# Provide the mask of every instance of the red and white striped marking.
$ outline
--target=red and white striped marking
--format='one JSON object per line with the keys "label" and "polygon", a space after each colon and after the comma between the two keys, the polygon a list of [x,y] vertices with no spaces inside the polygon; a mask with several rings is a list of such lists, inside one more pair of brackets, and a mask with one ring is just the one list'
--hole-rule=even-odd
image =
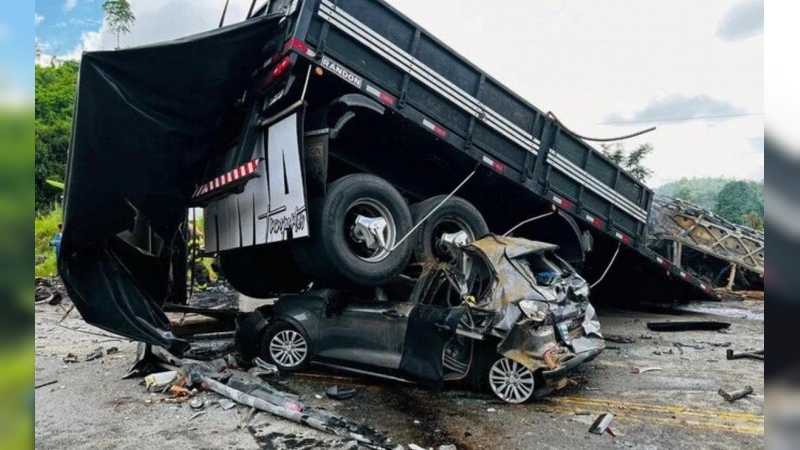
{"label": "red and white striped marking", "polygon": [[603,227],[603,221],[588,214],[586,214],[585,217],[587,221],[596,227],[601,228]]}
{"label": "red and white striped marking", "polygon": [[301,53],[307,56],[312,58],[316,56],[316,53],[306,45],[303,41],[296,39],[292,39],[286,43],[284,50],[286,52],[292,49],[297,49]]}
{"label": "red and white striped marking", "polygon": [[552,199],[555,204],[561,207],[566,209],[570,209],[572,207],[572,203],[562,198],[557,196],[553,196]]}
{"label": "red and white striped marking", "polygon": [[670,262],[665,259],[661,257],[657,257],[656,259],[659,264],[666,268],[669,268],[670,266]]}
{"label": "red and white striped marking", "polygon": [[680,277],[687,281],[691,280],[691,276],[686,272],[681,270],[679,273]]}
{"label": "red and white striped marking", "polygon": [[198,187],[194,193],[193,198],[198,198],[224,186],[254,173],[258,171],[259,160],[254,160],[225,174],[221,175],[210,181]]}
{"label": "red and white striped marking", "polygon": [[485,155],[482,159],[484,163],[485,163],[489,166],[494,170],[500,173],[504,173],[505,166],[501,163],[490,158],[486,156]]}
{"label": "red and white striped marking", "polygon": [[367,92],[372,95],[385,104],[391,106],[395,106],[395,99],[390,95],[386,93],[371,85],[367,84],[366,89]]}
{"label": "red and white striped marking", "polygon": [[615,232],[615,237],[623,243],[627,245],[628,245],[632,242],[632,238],[619,232]]}
{"label": "red and white striped marking", "polygon": [[423,120],[423,125],[427,128],[432,131],[437,135],[442,138],[445,138],[447,135],[447,131],[438,125],[426,119]]}

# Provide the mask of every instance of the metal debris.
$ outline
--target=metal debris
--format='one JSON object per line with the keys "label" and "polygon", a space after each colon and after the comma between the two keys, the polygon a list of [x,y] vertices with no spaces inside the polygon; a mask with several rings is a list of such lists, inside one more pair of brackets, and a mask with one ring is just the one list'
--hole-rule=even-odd
{"label": "metal debris", "polygon": [[205,402],[203,398],[198,396],[195,396],[189,401],[189,405],[192,409],[199,410],[204,408],[205,404]]}
{"label": "metal debris", "polygon": [[217,403],[219,404],[222,410],[226,411],[232,409],[236,407],[236,403],[227,399],[219,399]]}
{"label": "metal debris", "polygon": [[93,361],[102,358],[105,354],[104,349],[105,348],[101,347],[96,348],[93,352],[86,356],[85,361],[90,362],[88,361]]}
{"label": "metal debris", "polygon": [[753,394],[753,388],[750,386],[746,386],[745,388],[733,391],[732,392],[728,392],[723,389],[719,389],[718,394],[723,397],[726,401],[731,402],[741,399]]}
{"label": "metal debris", "polygon": [[682,321],[680,322],[651,322],[647,323],[647,328],[653,331],[664,332],[700,331],[717,331],[730,328],[731,323],[712,321]]}
{"label": "metal debris", "polygon": [[592,425],[589,430],[590,433],[600,435],[607,433],[613,437],[617,434],[609,427],[614,418],[614,414],[607,413],[598,417]]}
{"label": "metal debris", "polygon": [[35,389],[37,389],[51,385],[58,383],[58,380],[54,380],[52,381],[46,382],[39,384],[35,385]]}
{"label": "metal debris", "polygon": [[751,351],[740,352],[736,352],[732,349],[727,349],[726,356],[727,360],[731,360],[742,359],[746,358],[749,359],[755,359],[764,361],[764,349],[757,350]]}
{"label": "metal debris", "polygon": [[194,413],[189,419],[189,421],[191,421],[205,414],[207,412],[203,411],[201,411]]}
{"label": "metal debris", "polygon": [[78,356],[72,353],[68,353],[67,355],[63,357],[63,362],[68,363],[78,363]]}
{"label": "metal debris", "polygon": [[330,398],[336,400],[346,400],[351,398],[355,396],[357,392],[355,388],[349,387],[345,387],[334,385],[326,390],[326,395]]}
{"label": "metal debris", "polygon": [[654,371],[663,371],[664,369],[660,367],[656,367],[636,368],[635,367],[631,369],[631,374],[641,374]]}

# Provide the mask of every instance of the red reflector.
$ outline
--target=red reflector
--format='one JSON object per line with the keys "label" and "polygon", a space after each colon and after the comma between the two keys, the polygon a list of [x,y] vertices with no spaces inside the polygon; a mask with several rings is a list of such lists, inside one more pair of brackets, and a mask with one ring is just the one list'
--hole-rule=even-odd
{"label": "red reflector", "polygon": [[587,221],[596,227],[601,228],[602,228],[603,224],[603,222],[599,219],[587,214],[585,217],[586,217]]}
{"label": "red reflector", "polygon": [[482,160],[494,170],[500,173],[503,173],[505,167],[502,163],[495,161],[488,157],[484,156]]}
{"label": "red reflector", "polygon": [[391,96],[385,93],[381,93],[378,98],[379,98],[379,100],[386,104],[390,106],[394,106],[395,102],[395,99]]}
{"label": "red reflector", "polygon": [[663,267],[668,268],[670,267],[670,265],[669,261],[665,260],[664,258],[658,257],[657,258],[658,263],[662,265]]}
{"label": "red reflector", "polygon": [[292,39],[286,43],[284,50],[285,52],[292,49],[296,49],[300,52],[308,56],[314,56],[315,52],[308,47],[303,41],[296,39]]}
{"label": "red reflector", "polygon": [[274,79],[279,77],[284,74],[286,70],[290,68],[292,63],[291,58],[287,56],[282,60],[278,64],[272,71],[269,76]]}
{"label": "red reflector", "polygon": [[571,209],[573,205],[572,204],[572,203],[565,199],[563,199],[557,196],[553,196],[553,199],[554,203],[560,206],[565,209]]}
{"label": "red reflector", "polygon": [[618,232],[614,234],[621,242],[627,245],[628,245],[632,242],[632,238],[628,236]]}
{"label": "red reflector", "polygon": [[445,138],[447,135],[447,131],[445,130],[441,127],[431,122],[426,119],[423,120],[423,125],[427,128],[434,132],[437,135],[442,138]]}

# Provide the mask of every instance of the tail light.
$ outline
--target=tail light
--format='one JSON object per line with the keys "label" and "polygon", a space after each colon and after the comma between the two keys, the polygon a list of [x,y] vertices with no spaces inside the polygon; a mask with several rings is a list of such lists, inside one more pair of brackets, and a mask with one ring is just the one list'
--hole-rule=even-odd
{"label": "tail light", "polygon": [[292,66],[292,61],[290,56],[286,56],[276,64],[276,66],[272,69],[262,85],[262,90],[288,72],[288,71]]}

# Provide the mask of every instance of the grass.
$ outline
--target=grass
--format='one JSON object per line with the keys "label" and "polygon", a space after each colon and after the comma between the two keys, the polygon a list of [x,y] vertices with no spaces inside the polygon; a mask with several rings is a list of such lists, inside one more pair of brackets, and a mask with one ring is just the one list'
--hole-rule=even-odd
{"label": "grass", "polygon": [[35,246],[35,255],[44,257],[43,261],[36,261],[34,273],[35,277],[53,277],[57,275],[55,249],[49,245],[57,232],[57,227],[62,219],[62,210],[59,208],[54,211],[41,217],[36,217],[35,222],[35,234],[34,238]]}

